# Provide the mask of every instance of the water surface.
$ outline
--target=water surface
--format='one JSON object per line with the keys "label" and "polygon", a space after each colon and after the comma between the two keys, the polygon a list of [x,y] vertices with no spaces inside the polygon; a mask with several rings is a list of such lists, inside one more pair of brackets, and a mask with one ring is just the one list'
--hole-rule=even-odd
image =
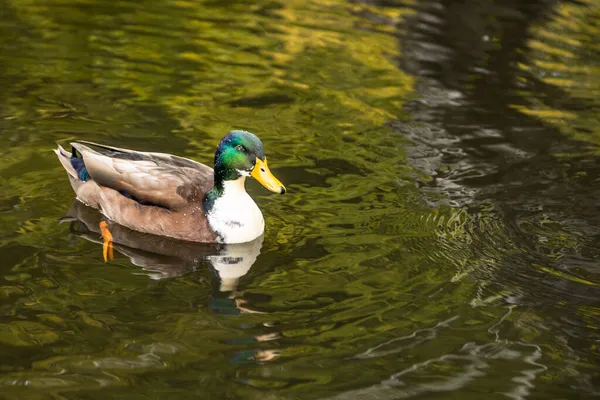
{"label": "water surface", "polygon": [[[598,396],[599,240],[600,53],[598,42],[600,11],[598,1],[558,2],[487,1],[477,5],[447,1],[269,1],[247,2],[183,1],[0,0],[0,255],[0,397],[11,399],[201,398],[228,399],[570,398]],[[52,148],[77,138],[150,151],[172,152],[210,164],[218,140],[231,129],[247,129],[261,136],[273,171],[290,191],[275,197],[251,181],[246,185],[266,216],[265,236],[244,246],[194,246],[116,229],[115,261],[104,263],[98,226],[101,216],[73,201],[73,193]]]}

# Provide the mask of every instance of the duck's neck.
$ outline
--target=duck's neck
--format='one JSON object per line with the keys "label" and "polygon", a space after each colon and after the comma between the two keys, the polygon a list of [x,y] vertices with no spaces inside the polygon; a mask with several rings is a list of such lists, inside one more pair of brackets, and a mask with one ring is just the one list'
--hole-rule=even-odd
{"label": "duck's neck", "polygon": [[261,235],[264,231],[264,219],[257,205],[247,193],[244,185],[246,177],[241,176],[234,180],[229,180],[217,181],[215,176],[215,185],[205,196],[203,204],[210,226],[219,236],[224,243],[242,243],[250,241]]}
{"label": "duck's neck", "polygon": [[227,187],[235,186],[230,182],[236,182],[240,181],[237,186],[241,186],[242,190],[245,192],[244,184],[245,178],[235,171],[223,169],[220,165],[216,164],[214,172],[214,184],[212,189],[206,193],[203,199],[203,205],[204,209],[207,214],[213,209],[215,201],[224,195]]}

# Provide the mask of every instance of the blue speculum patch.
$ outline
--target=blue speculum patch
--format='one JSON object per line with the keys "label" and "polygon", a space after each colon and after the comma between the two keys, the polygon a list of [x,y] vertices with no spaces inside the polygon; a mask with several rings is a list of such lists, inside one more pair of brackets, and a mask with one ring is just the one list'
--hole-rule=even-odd
{"label": "blue speculum patch", "polygon": [[85,182],[86,181],[90,179],[90,176],[84,163],[83,158],[77,157],[77,155],[75,151],[75,149],[73,149],[72,156],[70,160],[70,162],[73,167],[77,173],[79,179]]}

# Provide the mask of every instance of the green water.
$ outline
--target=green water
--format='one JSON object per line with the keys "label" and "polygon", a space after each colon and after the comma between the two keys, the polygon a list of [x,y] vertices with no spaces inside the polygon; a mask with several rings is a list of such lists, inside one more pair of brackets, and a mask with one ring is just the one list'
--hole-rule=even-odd
{"label": "green water", "polygon": [[[0,399],[380,399],[581,398],[599,395],[600,233],[597,200],[600,196],[600,46],[600,4],[596,1],[531,3],[488,1],[472,5],[447,1],[214,1],[0,0]],[[263,238],[243,246],[194,246],[116,229],[115,261],[104,262],[98,224],[101,216],[75,202],[67,177],[51,149],[77,138],[148,151],[170,152],[210,164],[219,139],[233,128],[255,131],[263,141],[271,170],[289,189],[285,196],[272,195],[253,181],[246,186],[264,213],[267,229]]]}

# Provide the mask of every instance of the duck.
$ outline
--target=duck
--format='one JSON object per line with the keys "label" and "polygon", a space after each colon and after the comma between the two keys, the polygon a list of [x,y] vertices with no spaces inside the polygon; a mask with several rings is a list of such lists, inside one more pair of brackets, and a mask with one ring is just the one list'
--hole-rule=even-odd
{"label": "duck", "polygon": [[[286,187],[270,172],[262,141],[253,133],[241,130],[233,130],[223,137],[216,149],[214,157],[214,168],[190,159],[165,153],[144,152],[110,146],[82,140],[71,142],[71,153],[60,145],[54,150],[66,172],[78,201],[98,210],[110,221],[136,231],[190,242],[231,244],[249,242],[263,235],[265,228],[264,218],[258,206],[246,191],[245,184],[246,178],[253,178],[271,192],[282,194],[286,193]],[[111,239],[106,221],[101,221],[104,241]]]}

